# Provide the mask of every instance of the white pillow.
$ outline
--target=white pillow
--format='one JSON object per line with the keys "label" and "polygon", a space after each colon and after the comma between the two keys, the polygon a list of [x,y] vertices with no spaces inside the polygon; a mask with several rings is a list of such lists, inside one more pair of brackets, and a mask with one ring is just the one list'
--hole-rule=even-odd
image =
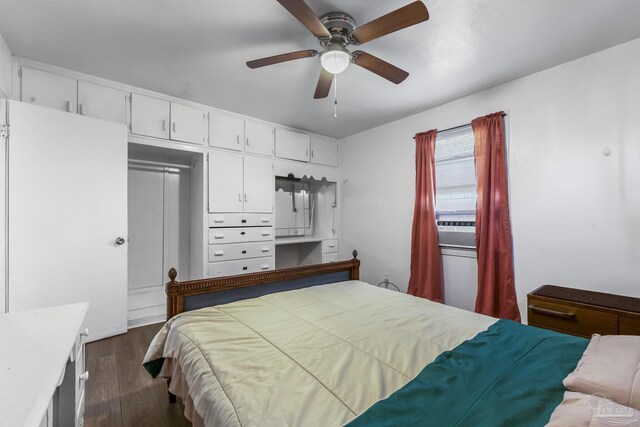
{"label": "white pillow", "polygon": [[597,427],[615,426],[640,427],[640,411],[619,404],[604,398],[597,396],[567,391],[564,395],[564,400],[557,406],[552,414],[547,427]]}
{"label": "white pillow", "polygon": [[617,335],[603,336],[594,334],[575,370],[565,378],[564,385],[570,391],[579,392],[591,395],[597,395],[640,411],[640,336],[621,336]]}

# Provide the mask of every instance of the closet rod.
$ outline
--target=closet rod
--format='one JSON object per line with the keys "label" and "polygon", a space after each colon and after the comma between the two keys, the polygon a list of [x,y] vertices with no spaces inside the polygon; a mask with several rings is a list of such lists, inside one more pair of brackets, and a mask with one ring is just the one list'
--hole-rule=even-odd
{"label": "closet rod", "polygon": [[177,164],[165,162],[149,161],[145,160],[129,159],[127,163],[136,165],[135,164],[152,166],[167,167],[181,169],[193,169],[193,166]]}
{"label": "closet rod", "polygon": [[[468,123],[466,124],[465,124],[437,131],[437,133],[445,132],[458,129],[472,125],[470,124],[472,123]],[[502,117],[508,116],[506,115],[508,114],[504,113],[503,112]],[[415,136],[413,138],[415,141]]]}

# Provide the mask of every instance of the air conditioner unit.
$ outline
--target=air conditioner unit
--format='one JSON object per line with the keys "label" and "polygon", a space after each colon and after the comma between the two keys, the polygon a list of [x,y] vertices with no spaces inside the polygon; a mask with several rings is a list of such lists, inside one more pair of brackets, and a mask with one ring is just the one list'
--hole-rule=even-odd
{"label": "air conditioner unit", "polygon": [[463,215],[460,216],[450,215],[440,216],[437,221],[439,244],[442,246],[446,246],[468,248],[476,248],[475,229],[475,218],[471,218]]}

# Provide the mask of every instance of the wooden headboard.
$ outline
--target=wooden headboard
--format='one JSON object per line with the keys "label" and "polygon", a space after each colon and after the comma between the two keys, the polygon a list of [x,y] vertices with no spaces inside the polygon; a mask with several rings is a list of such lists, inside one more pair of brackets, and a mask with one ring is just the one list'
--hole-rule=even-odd
{"label": "wooden headboard", "polygon": [[345,261],[274,270],[271,271],[179,282],[176,280],[178,272],[175,268],[171,268],[168,274],[171,281],[166,284],[167,304],[167,320],[180,313],[204,307],[227,303],[248,298],[253,298],[272,293],[349,280],[358,280],[360,261],[356,258],[358,253],[354,250],[353,259]]}

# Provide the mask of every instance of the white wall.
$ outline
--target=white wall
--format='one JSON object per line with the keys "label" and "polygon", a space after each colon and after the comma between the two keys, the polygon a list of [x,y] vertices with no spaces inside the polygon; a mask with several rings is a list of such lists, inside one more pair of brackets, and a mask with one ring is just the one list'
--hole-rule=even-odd
{"label": "white wall", "polygon": [[11,61],[12,54],[5,42],[1,34],[0,35],[0,98],[10,98],[12,90],[12,59]]}
{"label": "white wall", "polygon": [[[342,182],[343,228],[342,256],[346,257],[354,247],[358,249],[362,263],[362,279],[377,284],[388,271],[393,282],[405,289],[409,278],[410,240],[415,187],[414,142],[412,138],[416,132],[436,128],[442,129],[470,122],[473,118],[500,110],[507,111],[512,226],[514,242],[516,284],[520,308],[526,319],[526,294],[541,284],[551,283],[640,297],[640,77],[640,38],[622,45],[570,62],[343,139],[340,143],[340,171]],[[603,147],[611,147],[610,157],[603,155]]]}

